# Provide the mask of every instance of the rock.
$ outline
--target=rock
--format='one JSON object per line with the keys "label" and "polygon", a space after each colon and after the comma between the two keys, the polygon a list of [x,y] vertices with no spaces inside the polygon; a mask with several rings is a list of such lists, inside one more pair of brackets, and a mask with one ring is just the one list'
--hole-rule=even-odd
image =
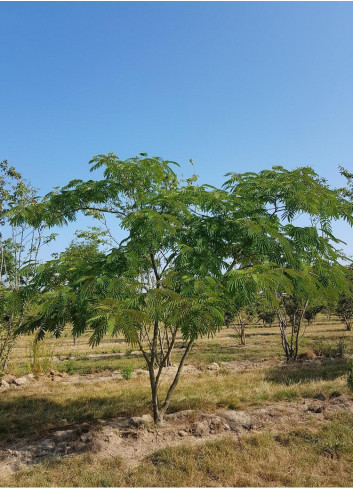
{"label": "rock", "polygon": [[93,437],[91,433],[85,433],[80,436],[80,438],[81,442],[86,443],[90,442],[91,440],[92,442]]}
{"label": "rock", "polygon": [[222,416],[226,421],[232,431],[236,431],[240,428],[251,429],[253,425],[252,419],[249,415],[242,411],[226,411]]}
{"label": "rock", "polygon": [[75,447],[76,451],[81,451],[86,449],[86,444],[83,442],[80,442],[76,443]]}
{"label": "rock", "polygon": [[62,455],[67,453],[67,446],[65,442],[61,443],[59,443],[56,447],[55,451],[55,455]]}
{"label": "rock", "polygon": [[28,381],[27,377],[19,377],[14,380],[14,384],[17,386],[21,386],[27,383]]}
{"label": "rock", "polygon": [[10,388],[10,384],[4,380],[0,381],[0,390],[8,390],[6,389]]}
{"label": "rock", "polygon": [[33,373],[29,373],[27,376],[28,379],[33,380],[35,377]]}
{"label": "rock", "polygon": [[227,425],[229,430],[229,425],[222,420],[221,417],[214,415],[209,420],[210,433],[219,433],[225,430]]}
{"label": "rock", "polygon": [[138,417],[132,417],[130,421],[132,426],[138,427],[145,426],[145,427],[151,425],[153,422],[152,416],[148,414],[143,415]]}
{"label": "rock", "polygon": [[317,403],[314,403],[309,406],[308,407],[308,411],[318,414],[318,413],[322,413],[324,408],[323,407],[322,405]]}
{"label": "rock", "polygon": [[3,381],[5,381],[9,384],[14,384],[14,382],[16,379],[17,378],[13,375],[9,374],[3,376]]}
{"label": "rock", "polygon": [[208,422],[205,420],[201,421],[199,421],[194,423],[192,426],[191,430],[193,435],[197,437],[201,437],[206,435],[208,434],[210,430]]}
{"label": "rock", "polygon": [[180,437],[184,437],[188,435],[188,432],[184,430],[179,430],[178,434]]}
{"label": "rock", "polygon": [[107,429],[109,430],[104,430],[103,442],[110,443],[112,439],[116,436],[116,433],[112,430],[111,430]]}
{"label": "rock", "polygon": [[56,431],[53,436],[54,436],[54,439],[59,442],[66,441],[72,439],[74,436],[74,431],[72,430],[63,430],[61,431]]}
{"label": "rock", "polygon": [[182,410],[184,411],[179,411],[174,413],[166,414],[164,417],[166,421],[171,422],[182,422],[186,420],[190,420],[191,417],[194,412],[193,410]]}
{"label": "rock", "polygon": [[55,448],[55,444],[53,440],[51,439],[46,439],[44,440],[38,444],[38,448],[41,450],[51,450]]}
{"label": "rock", "polygon": [[218,363],[214,362],[212,363],[207,366],[207,370],[219,370],[220,367]]}
{"label": "rock", "polygon": [[63,378],[67,376],[67,373],[65,372],[61,372],[59,373],[58,371],[57,376]]}

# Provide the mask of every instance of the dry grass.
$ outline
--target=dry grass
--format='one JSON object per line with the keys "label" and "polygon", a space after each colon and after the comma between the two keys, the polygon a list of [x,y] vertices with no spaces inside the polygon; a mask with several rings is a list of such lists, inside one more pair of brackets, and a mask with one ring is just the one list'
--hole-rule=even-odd
{"label": "dry grass", "polygon": [[248,435],[238,442],[231,439],[208,443],[196,448],[185,446],[165,449],[155,453],[136,468],[131,470],[127,469],[119,458],[97,460],[91,454],[62,460],[53,459],[21,472],[3,482],[3,486],[28,487],[52,486],[75,487],[79,486],[88,487],[163,487],[212,486],[216,487],[263,486],[309,486],[313,487],[342,486],[348,487],[353,485],[353,415],[339,416],[324,427],[310,433],[306,430],[295,430],[283,435],[275,435],[270,433]]}
{"label": "dry grass", "polygon": [[[97,461],[93,455],[79,455],[61,460],[50,460],[17,474],[10,479],[0,482],[0,486],[242,486],[353,486],[353,416],[346,415],[336,419],[307,436],[301,428],[291,427],[292,433],[281,437],[272,433],[254,434],[243,439],[241,445],[233,440],[208,443],[195,449],[184,447],[162,450],[131,471],[117,458]],[[286,364],[280,361],[283,357],[277,328],[254,325],[247,330],[247,346],[240,347],[233,329],[222,330],[215,338],[199,340],[189,359],[195,365],[237,361],[246,362],[252,368],[231,372],[222,367],[217,373],[204,370],[194,376],[182,376],[169,411],[188,409],[216,410],[221,407],[246,410],[250,406],[312,398],[320,394],[327,395],[348,393],[346,378],[348,358],[319,358],[307,363]],[[150,411],[150,393],[147,377],[119,381],[63,384],[46,380],[18,389],[11,389],[0,396],[0,443],[20,437],[41,437],[49,429],[93,419],[142,414]],[[68,359],[55,363],[55,368],[73,373],[99,372],[106,370],[120,370],[129,365],[135,368],[143,366],[143,358],[125,353],[129,348],[119,339],[107,339],[92,352],[101,354],[103,358],[88,358],[92,351],[87,344],[87,335],[80,338],[76,346],[72,345],[72,339],[68,334],[59,340],[48,339],[48,347],[53,348],[56,356],[68,357],[73,355],[79,359]],[[346,333],[341,323],[321,317],[318,322],[309,327],[300,349],[310,357],[321,339],[334,348],[340,338],[345,338],[347,355],[353,351],[353,333]],[[11,359],[10,370],[15,373],[26,372],[29,338],[24,336],[19,341]],[[266,358],[266,362],[251,366],[251,362],[260,362]],[[175,352],[174,362],[182,353]],[[110,357],[103,356],[111,353],[116,356]]]}
{"label": "dry grass", "polygon": [[[7,391],[0,401],[0,440],[18,437],[40,435],[48,429],[62,426],[64,424],[104,418],[142,414],[151,410],[148,378],[136,378],[126,381],[94,382],[88,385],[81,383],[64,384],[48,381],[33,384],[25,388]],[[222,373],[202,372],[195,376],[183,376],[170,406],[170,412],[188,409],[200,409],[213,411],[221,407],[233,409],[244,409],[248,406],[271,402],[299,400],[303,397],[313,397],[321,393],[328,396],[333,392],[348,393],[346,382],[347,359],[328,359],[316,364],[271,366],[266,368],[248,370],[231,373],[223,370]],[[167,387],[166,381],[162,386],[162,395]]]}

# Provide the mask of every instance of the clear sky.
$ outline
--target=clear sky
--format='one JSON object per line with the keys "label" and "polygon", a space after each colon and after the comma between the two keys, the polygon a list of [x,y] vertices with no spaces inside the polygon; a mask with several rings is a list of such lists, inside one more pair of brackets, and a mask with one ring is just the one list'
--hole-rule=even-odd
{"label": "clear sky", "polygon": [[[193,158],[196,170],[202,182],[221,184],[227,171],[257,171],[279,163],[289,168],[308,164],[335,185],[344,184],[337,171],[338,163],[353,171],[353,3],[317,2],[282,3],[184,2],[0,2],[0,159],[7,159],[44,192],[71,179],[89,177],[87,161],[96,154],[114,152],[123,159],[144,152],[181,162],[187,173],[191,173],[189,159]],[[61,250],[73,235],[71,227],[63,231],[52,250]],[[338,224],[337,232],[350,243],[348,252],[353,253],[353,232]]]}

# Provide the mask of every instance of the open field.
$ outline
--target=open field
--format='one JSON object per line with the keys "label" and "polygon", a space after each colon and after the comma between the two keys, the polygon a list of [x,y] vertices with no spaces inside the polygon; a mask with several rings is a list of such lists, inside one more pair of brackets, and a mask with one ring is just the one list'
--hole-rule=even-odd
{"label": "open field", "polygon": [[[344,324],[321,315],[307,330],[301,345],[302,358],[295,363],[284,363],[277,326],[253,325],[247,329],[247,346],[239,346],[234,329],[224,329],[215,337],[198,340],[190,355],[171,404],[165,425],[155,430],[147,417],[131,419],[151,412],[149,384],[142,357],[119,338],[106,339],[93,351],[87,344],[87,336],[80,337],[74,346],[68,331],[60,340],[46,339],[45,349],[52,359],[57,375],[41,375],[20,387],[13,387],[0,393],[0,486],[319,486],[353,486],[353,395],[347,387],[347,369],[353,350],[353,333],[345,331]],[[13,352],[8,372],[18,376],[28,373],[30,337],[22,337]],[[177,360],[182,355],[183,345],[179,339],[173,358]],[[164,372],[165,384],[175,370],[171,367]]]}

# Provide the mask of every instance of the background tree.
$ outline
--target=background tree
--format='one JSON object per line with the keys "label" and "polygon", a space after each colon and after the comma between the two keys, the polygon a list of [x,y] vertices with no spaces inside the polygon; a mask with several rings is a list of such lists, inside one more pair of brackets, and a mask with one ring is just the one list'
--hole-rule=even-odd
{"label": "background tree", "polygon": [[346,326],[347,331],[352,331],[353,309],[353,270],[351,266],[345,268],[345,275],[347,280],[347,284],[344,291],[340,293],[337,301],[336,299],[335,312],[337,315]]}
{"label": "background tree", "polygon": [[275,321],[276,317],[276,312],[274,308],[269,304],[263,296],[263,294],[260,294],[256,301],[255,307],[256,315],[259,321],[262,321],[263,325],[267,325],[271,326]]}
{"label": "background tree", "polygon": [[25,206],[37,204],[38,197],[34,188],[22,178],[21,174],[16,171],[14,167],[9,165],[7,161],[2,161],[0,165],[0,380],[4,373],[8,362],[10,353],[14,345],[17,330],[22,323],[30,305],[29,291],[27,287],[38,266],[38,254],[40,247],[55,236],[43,237],[43,224],[34,227],[25,223],[13,224],[7,215],[11,209],[19,205]]}
{"label": "background tree", "polygon": [[[264,299],[268,300],[268,307],[277,311],[283,348],[287,359],[297,359],[302,320],[314,295],[330,297],[345,287],[341,262],[347,258],[336,248],[340,241],[332,233],[331,221],[342,218],[352,226],[352,205],[340,189],[332,189],[310,168],[300,168],[290,171],[279,166],[259,173],[231,174],[225,185],[234,197],[235,210],[239,199],[248,203],[248,217],[238,220],[243,226],[243,230],[233,234],[238,240],[229,243],[232,254],[230,258],[232,269],[228,269],[229,286],[234,288],[238,295],[240,290],[255,291],[258,284]],[[271,281],[270,275],[264,278],[268,281],[262,284],[264,275],[249,277],[247,269],[255,270],[265,263],[273,273],[282,270],[285,277],[276,284]],[[294,225],[298,218],[308,225]],[[228,231],[225,223],[224,227],[223,236]]]}

